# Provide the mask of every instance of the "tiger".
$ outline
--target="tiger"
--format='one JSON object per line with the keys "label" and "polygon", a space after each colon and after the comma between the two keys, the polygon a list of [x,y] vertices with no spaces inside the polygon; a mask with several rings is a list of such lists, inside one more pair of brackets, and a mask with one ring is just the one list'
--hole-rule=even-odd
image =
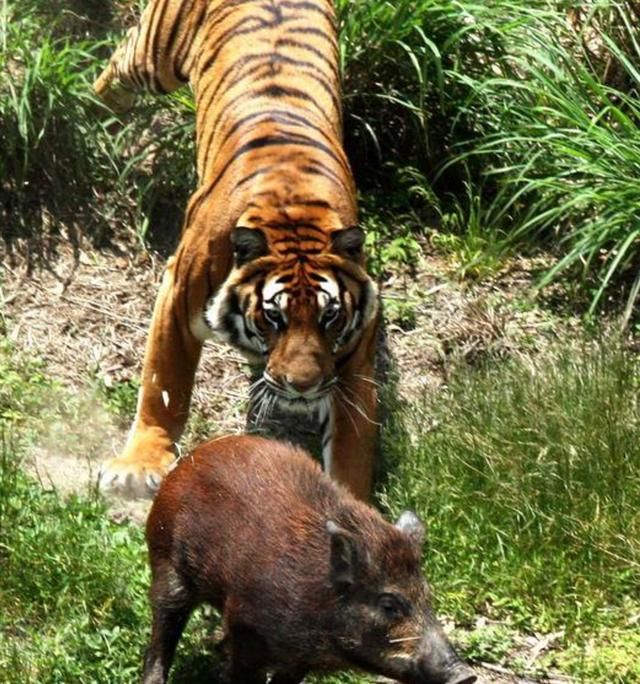
{"label": "tiger", "polygon": [[166,94],[189,82],[195,98],[197,187],[189,199],[178,246],[166,265],[153,311],[144,354],[136,414],[122,453],[101,466],[100,486],[124,495],[151,496],[178,455],[178,444],[188,416],[196,369],[206,340],[215,336],[227,341],[263,369],[257,384],[258,396],[292,414],[315,415],[320,428],[324,469],[361,499],[369,498],[373,486],[377,424],[377,397],[374,363],[379,312],[377,287],[366,269],[365,234],[359,223],[354,177],[344,150],[337,17],[332,0],[151,0],[93,85],[97,95],[116,112],[130,109],[139,91]]}

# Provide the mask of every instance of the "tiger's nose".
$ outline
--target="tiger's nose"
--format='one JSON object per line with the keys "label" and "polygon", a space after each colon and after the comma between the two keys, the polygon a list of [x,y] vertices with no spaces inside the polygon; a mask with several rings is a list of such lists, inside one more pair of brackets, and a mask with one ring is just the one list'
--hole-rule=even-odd
{"label": "tiger's nose", "polygon": [[301,394],[309,394],[318,389],[322,383],[322,376],[318,374],[311,374],[298,377],[288,374],[284,377],[287,387]]}

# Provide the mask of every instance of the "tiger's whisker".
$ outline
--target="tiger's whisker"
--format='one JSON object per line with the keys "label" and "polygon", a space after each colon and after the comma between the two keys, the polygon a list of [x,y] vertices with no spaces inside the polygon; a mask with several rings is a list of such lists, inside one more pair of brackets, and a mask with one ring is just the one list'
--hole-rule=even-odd
{"label": "tiger's whisker", "polygon": [[350,399],[346,392],[349,389],[343,385],[340,389],[342,395],[345,401],[346,401],[368,422],[373,425],[380,426],[380,423],[371,419],[366,413],[362,406],[361,406],[354,397]]}
{"label": "tiger's whisker", "polygon": [[266,385],[266,381],[265,381],[264,377],[261,377],[255,381],[249,386],[248,390],[249,396],[263,385]]}
{"label": "tiger's whisker", "polygon": [[353,416],[349,406],[344,399],[346,398],[340,388],[336,387],[338,394],[336,397],[340,402],[345,410],[348,417],[353,426],[356,433],[359,437],[359,430],[356,422]]}
{"label": "tiger's whisker", "polygon": [[370,376],[363,375],[359,374],[354,374],[354,377],[358,378],[367,382],[378,388],[382,388],[382,383],[379,382]]}

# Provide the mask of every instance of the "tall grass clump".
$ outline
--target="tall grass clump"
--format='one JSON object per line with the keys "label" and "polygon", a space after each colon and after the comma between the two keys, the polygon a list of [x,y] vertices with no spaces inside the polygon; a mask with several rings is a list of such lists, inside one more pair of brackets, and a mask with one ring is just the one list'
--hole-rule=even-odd
{"label": "tall grass clump", "polygon": [[483,168],[477,179],[476,192],[489,200],[484,222],[487,229],[501,228],[506,248],[523,242],[552,245],[559,255],[558,261],[540,280],[543,286],[561,275],[578,277],[589,293],[592,313],[608,294],[620,299],[616,288],[623,287],[627,298],[627,319],[640,289],[637,271],[640,253],[640,189],[636,181],[640,170],[640,47],[634,30],[638,20],[632,8],[624,3],[602,3],[579,27],[569,21],[565,11],[518,9],[526,24],[503,35],[506,54],[493,65],[494,75],[469,81],[470,93],[461,111],[474,110],[483,125],[471,139],[459,141],[457,162],[471,160]]}
{"label": "tall grass clump", "polygon": [[83,40],[72,45],[69,39],[54,38],[31,16],[20,15],[15,5],[4,3],[2,12],[0,60],[2,76],[0,80],[0,142],[3,151],[0,157],[0,174],[3,179],[2,195],[6,220],[6,236],[18,235],[30,207],[46,207],[53,215],[65,204],[64,199],[74,195],[77,206],[86,200],[103,164],[94,139],[95,124],[88,119],[87,112],[92,103],[87,71],[97,58],[97,45]]}
{"label": "tall grass clump", "polygon": [[121,18],[104,6],[92,3],[79,7],[76,0],[61,0],[53,4],[35,0],[21,3],[8,0],[2,7],[0,18],[0,138],[4,153],[0,156],[0,205],[5,243],[27,236],[36,242],[42,234],[81,234],[104,245],[118,228],[131,228],[143,238],[156,227],[160,234],[164,228],[174,235],[179,231],[185,198],[194,181],[193,124],[184,120],[184,97],[180,94],[152,105],[143,97],[132,114],[116,119],[93,95],[92,83],[119,39],[108,31],[112,21],[122,33]]}
{"label": "tall grass clump", "polygon": [[481,2],[442,3],[432,0],[389,2],[385,0],[338,0],[340,27],[346,135],[346,141],[360,180],[367,187],[378,178],[388,183],[395,169],[413,168],[432,179],[434,169],[450,157],[450,146],[465,133],[460,119],[455,131],[452,122],[468,89],[467,84],[450,76],[463,69],[469,78],[482,76],[490,64],[504,52],[497,27],[505,1],[490,4],[495,8],[489,11]]}
{"label": "tall grass clump", "polygon": [[[430,201],[414,224],[441,225],[480,247],[462,249],[470,259],[484,260],[483,248],[504,253],[524,245],[552,247],[559,259],[540,281],[541,286],[560,278],[577,281],[590,302],[591,313],[610,298],[627,304],[627,320],[640,290],[637,274],[640,239],[638,172],[640,165],[640,43],[637,38],[638,12],[635,2],[604,2],[577,6],[548,2],[472,2],[440,3],[432,1],[390,3],[385,0],[341,1],[341,12],[347,142],[362,184],[387,198],[394,190],[396,172],[409,166],[420,173]],[[404,192],[404,206],[411,205],[413,199]],[[440,221],[433,220],[433,210],[440,214]]]}
{"label": "tall grass clump", "polygon": [[[495,26],[488,18],[499,18],[500,8],[490,12],[480,3],[443,3],[432,0],[389,2],[385,0],[338,0],[345,123],[345,144],[363,195],[362,219],[368,230],[373,265],[376,270],[413,260],[426,226],[439,224],[444,194],[461,189],[462,183],[457,169],[436,184],[436,170],[450,159],[455,141],[469,138],[471,122],[459,117],[459,106],[468,92],[468,84],[448,75],[463,67],[469,77],[480,77],[503,50]],[[484,18],[469,25],[470,7]]]}
{"label": "tall grass clump", "polygon": [[403,442],[397,431],[387,437],[387,449],[397,460],[382,499],[396,513],[405,508],[417,509],[428,524],[427,571],[444,594],[442,608],[469,620],[478,611],[532,630],[564,630],[569,639],[580,644],[604,624],[620,627],[640,608],[640,518],[637,505],[640,495],[640,363],[637,356],[608,341],[601,344],[552,352],[530,362],[513,361],[481,370],[459,369],[443,393],[429,398],[411,414],[410,429],[414,437]]}

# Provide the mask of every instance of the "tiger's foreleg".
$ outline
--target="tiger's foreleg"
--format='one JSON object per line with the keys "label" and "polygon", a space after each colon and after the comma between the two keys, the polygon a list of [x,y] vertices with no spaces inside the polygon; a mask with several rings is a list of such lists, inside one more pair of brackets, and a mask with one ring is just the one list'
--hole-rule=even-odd
{"label": "tiger's foreleg", "polygon": [[377,412],[377,394],[375,377],[375,344],[377,329],[377,324],[374,320],[363,334],[358,347],[349,360],[339,371],[338,380],[333,399],[331,420],[332,434],[330,443],[326,445],[329,451],[325,459],[325,469],[338,481],[347,486],[354,495],[365,501],[370,498],[373,486],[376,448],[378,433]]}
{"label": "tiger's foreleg", "polygon": [[203,342],[192,329],[198,311],[203,311],[208,293],[208,260],[190,254],[191,250],[179,248],[177,254],[169,260],[156,301],[146,347],[136,416],[123,452],[119,456],[103,463],[99,482],[102,488],[127,496],[148,496],[157,488],[176,456],[176,443],[182,432],[187,419],[195,372],[199,360]]}

